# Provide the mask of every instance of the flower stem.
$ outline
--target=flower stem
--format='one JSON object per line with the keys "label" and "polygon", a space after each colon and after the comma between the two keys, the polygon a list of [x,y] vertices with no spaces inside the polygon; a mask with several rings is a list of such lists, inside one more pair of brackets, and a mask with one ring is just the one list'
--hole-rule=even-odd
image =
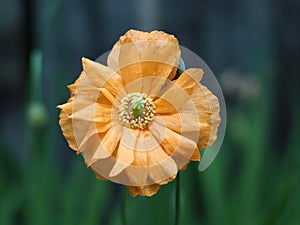
{"label": "flower stem", "polygon": [[176,182],[175,200],[175,225],[179,225],[180,215],[180,172],[178,172]]}
{"label": "flower stem", "polygon": [[122,195],[122,202],[121,207],[122,207],[121,211],[121,215],[122,225],[127,225],[126,216],[126,188],[123,188]]}

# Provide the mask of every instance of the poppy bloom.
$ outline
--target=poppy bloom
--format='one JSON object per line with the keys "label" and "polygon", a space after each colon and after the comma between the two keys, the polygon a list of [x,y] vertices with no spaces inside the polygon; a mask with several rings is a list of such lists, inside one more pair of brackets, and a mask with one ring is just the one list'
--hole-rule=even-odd
{"label": "poppy bloom", "polygon": [[218,99],[204,86],[200,82],[204,73],[202,69],[194,68],[187,69],[178,78],[174,80],[178,67],[181,54],[177,39],[173,36],[160,31],[144,32],[133,30],[129,30],[114,46],[107,59],[107,66],[101,64],[82,57],[83,72],[73,85],[68,85],[71,95],[67,103],[57,106],[61,109],[59,122],[63,133],[70,147],[83,156],[88,167],[92,169],[98,178],[126,185],[131,195],[153,196],[161,186],[175,179],[179,170],[186,168],[190,161],[199,161],[201,157],[200,150],[212,145],[217,137],[217,131],[220,121]]}

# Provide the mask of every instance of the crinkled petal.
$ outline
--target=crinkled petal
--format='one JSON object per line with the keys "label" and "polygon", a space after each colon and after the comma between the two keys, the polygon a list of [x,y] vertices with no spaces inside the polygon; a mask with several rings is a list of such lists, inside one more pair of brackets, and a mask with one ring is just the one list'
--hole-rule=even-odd
{"label": "crinkled petal", "polygon": [[[129,148],[134,150],[134,159],[130,166],[125,169],[124,171],[124,175],[123,175],[126,179],[126,185],[139,186],[144,186],[148,184],[148,173],[149,169],[148,164],[147,152],[140,149],[143,145],[142,146],[143,141],[148,140],[148,136],[149,132],[145,134],[145,132],[137,129],[137,130],[134,129],[124,128],[124,132],[123,136],[127,138],[121,139],[121,143],[125,145]],[[138,142],[140,147],[138,147],[137,148]]]}
{"label": "crinkled petal", "polygon": [[[176,176],[177,172],[177,166],[173,159],[165,152],[153,136],[150,131],[146,130],[130,129],[125,127],[120,143],[125,149],[124,154],[118,156],[119,152],[116,153],[116,159],[113,167],[110,173],[110,178],[117,182],[130,186],[147,186],[155,183],[162,184]],[[141,146],[144,141],[145,146]]]}
{"label": "crinkled petal", "polygon": [[80,75],[73,84],[68,85],[68,87],[70,91],[71,97],[75,95],[76,91],[77,88],[80,83],[83,79],[84,76],[86,76],[85,72],[82,71]]}
{"label": "crinkled petal", "polygon": [[196,149],[193,154],[190,160],[193,161],[200,161],[201,157],[200,152],[198,149]]}
{"label": "crinkled petal", "polygon": [[167,154],[164,151],[149,131],[141,131],[138,137],[138,141],[142,143],[144,142],[147,147],[141,148],[136,147],[134,154],[134,160],[132,164],[132,167],[128,168],[127,173],[130,178],[129,179],[133,181],[133,184],[138,184],[137,179],[145,183],[139,183],[142,185],[151,183],[160,183],[173,176],[177,173],[177,168],[176,164],[172,158]]}
{"label": "crinkled petal", "polygon": [[136,149],[134,150],[144,152],[149,152],[155,149],[159,146],[159,144],[148,129],[144,129],[146,130],[142,130],[139,134],[136,145]]}
{"label": "crinkled petal", "polygon": [[130,195],[133,197],[137,196],[138,195],[150,197],[157,193],[160,187],[160,185],[158,184],[151,184],[153,185],[143,186],[126,186],[128,190]]}
{"label": "crinkled petal", "polygon": [[[169,115],[159,115],[155,118],[162,120],[161,126],[162,124],[171,130],[174,131],[179,134],[183,133],[194,132],[198,133],[200,128],[200,124],[197,120],[197,116],[193,113],[182,113],[178,112],[180,113],[176,113]],[[158,122],[159,124],[159,120],[155,120]]]}
{"label": "crinkled petal", "polygon": [[108,180],[106,178],[102,176],[98,173],[91,167],[90,168],[94,173],[97,179],[102,180]]}
{"label": "crinkled petal", "polygon": [[216,96],[204,86],[200,84],[195,90],[191,97],[194,104],[197,109],[199,118],[200,126],[200,134],[198,142],[198,148],[203,149],[213,144],[217,137],[217,133],[220,122],[221,121],[219,113],[220,112],[220,108],[218,100]]}
{"label": "crinkled petal", "polygon": [[134,197],[138,195],[150,197],[157,193],[160,187],[160,185],[164,185],[168,183],[169,182],[173,181],[176,177],[177,174],[173,175],[175,176],[170,177],[164,181],[159,184],[155,184],[143,186],[126,186],[131,196]]}
{"label": "crinkled petal", "polygon": [[[71,97],[66,104],[58,106],[62,110],[60,114],[60,122],[61,128],[71,148],[77,151],[77,153],[84,151],[79,147],[83,141],[91,137],[89,130],[92,126],[93,134],[107,132],[112,126],[111,122],[112,118],[112,110],[113,104],[118,105],[118,102],[108,89],[97,87],[89,78],[84,71],[74,84],[68,86],[71,92]],[[94,68],[92,64],[89,61],[83,65],[86,70]],[[110,88],[109,84],[114,85],[113,76],[108,78],[108,82],[104,86]]]}
{"label": "crinkled petal", "polygon": [[70,119],[71,118],[75,120],[79,120],[93,122],[100,122],[107,123],[111,121],[111,116],[112,108],[110,107],[105,107],[105,106],[98,103],[94,103],[70,115]]}
{"label": "crinkled petal", "polygon": [[[119,175],[122,171],[131,165],[134,160],[134,153],[137,139],[133,138],[130,137],[134,136],[138,136],[139,132],[139,130],[135,130],[124,127],[123,133],[121,138],[119,147],[116,154],[116,161],[111,171],[110,172],[109,176],[112,177]],[[132,132],[134,133],[132,135],[131,131]],[[128,140],[130,141],[128,143],[127,139]]]}
{"label": "crinkled petal", "polygon": [[189,100],[191,95],[192,95],[194,90],[198,85],[199,82],[202,78],[203,74],[203,70],[199,69],[191,68],[182,73],[178,79],[170,85],[162,95],[155,102],[155,103],[157,110],[156,109],[157,114],[173,114],[179,111],[184,104]]}
{"label": "crinkled petal", "polygon": [[[109,157],[113,154],[117,147],[119,143],[119,139],[115,137],[120,135],[121,134],[116,135],[115,133],[115,129],[111,128],[105,135],[101,142],[98,146],[94,146],[97,147],[92,159],[92,163],[93,163],[100,159],[104,159]],[[123,132],[123,130],[119,130],[119,132]]]}
{"label": "crinkled petal", "polygon": [[68,86],[70,93],[71,96],[67,103],[60,105],[57,106],[57,108],[61,109],[59,123],[62,131],[68,143],[70,148],[78,152],[79,154],[79,150],[73,132],[73,125],[72,120],[70,117],[73,111],[74,98],[78,85],[82,80],[86,73],[82,72],[77,80],[72,84]]}
{"label": "crinkled petal", "polygon": [[[108,131],[112,126],[113,113],[113,105],[111,105],[115,102],[115,98],[104,88],[102,88],[98,98],[97,101],[97,103],[95,109],[96,110],[94,114],[95,114],[95,118],[94,123],[95,121],[96,128],[99,133],[103,133]],[[102,110],[108,112],[109,110],[112,114],[110,115],[106,115],[108,119],[99,119],[97,118],[104,114],[102,111]]]}
{"label": "crinkled petal", "polygon": [[[148,171],[149,171],[147,154],[146,152],[136,151],[134,153],[134,160],[130,167],[126,168],[126,170],[124,171],[126,175],[127,183],[126,185],[140,186],[144,186],[148,184]],[[154,182],[150,183],[153,184],[153,183]]]}
{"label": "crinkled petal", "polygon": [[[133,81],[146,76],[161,77],[167,79],[173,79],[176,73],[176,70],[179,63],[180,55],[180,51],[177,40],[174,36],[158,31],[150,32],[152,33],[130,30],[124,36],[120,37],[119,41],[116,43],[108,57],[108,66],[121,75],[124,81],[125,86]],[[145,83],[141,83],[141,88],[146,88],[149,87]],[[156,82],[156,86],[160,86],[164,83],[158,84]]]}
{"label": "crinkled petal", "polygon": [[[108,158],[112,156],[117,148],[119,141],[123,131],[123,127],[119,125],[109,128],[107,132],[103,133],[99,133],[96,124],[91,122],[89,127],[84,127],[76,133],[78,136],[83,132],[83,139],[76,142],[79,143],[79,148],[84,158],[87,165],[90,166],[99,160]],[[99,175],[104,176],[101,170],[94,169]],[[103,166],[104,168],[104,163]]]}
{"label": "crinkled petal", "polygon": [[70,117],[70,116],[72,112],[73,98],[70,98],[68,102],[62,105],[60,105],[57,107],[61,109],[59,123],[62,131],[71,149],[78,151],[78,148],[75,137],[74,138],[73,129],[72,120]]}
{"label": "crinkled petal", "polygon": [[151,179],[154,183],[158,183],[159,184],[168,178],[171,177],[175,176],[177,173],[177,166],[172,157],[171,157],[163,150],[161,146],[158,146],[155,150],[148,152],[147,153],[148,162],[149,170],[149,179]]}
{"label": "crinkled petal", "polygon": [[155,137],[160,144],[161,146],[168,155],[171,156],[177,165],[177,168],[180,169],[189,162],[194,152],[197,148],[197,144],[193,141],[165,127],[158,123],[153,120],[149,128],[154,137]]}
{"label": "crinkled petal", "polygon": [[123,82],[123,81],[120,75],[108,67],[104,66],[99,63],[92,61],[86,58],[82,58],[82,60],[83,68],[87,76],[94,85],[100,88],[106,88],[113,96],[117,96],[124,89]]}
{"label": "crinkled petal", "polygon": [[[78,146],[81,146],[81,143],[85,141],[91,134],[91,131],[93,135],[99,133],[107,131],[111,126],[112,125],[109,125],[111,121],[111,108],[103,107],[103,105],[96,103],[94,103],[84,108],[79,111],[75,112],[69,116],[72,122],[72,132],[76,140]],[[80,148],[77,150],[81,152],[85,150],[80,147]]]}

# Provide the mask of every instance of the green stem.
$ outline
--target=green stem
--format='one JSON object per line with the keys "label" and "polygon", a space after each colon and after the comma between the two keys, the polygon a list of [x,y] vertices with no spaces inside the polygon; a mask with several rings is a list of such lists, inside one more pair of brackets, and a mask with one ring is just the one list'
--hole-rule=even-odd
{"label": "green stem", "polygon": [[122,203],[121,207],[122,207],[121,211],[121,215],[122,225],[127,225],[126,216],[126,197],[127,191],[126,193],[126,189],[124,186],[122,193]]}
{"label": "green stem", "polygon": [[175,225],[179,225],[180,217],[180,172],[178,172],[176,182],[175,200]]}

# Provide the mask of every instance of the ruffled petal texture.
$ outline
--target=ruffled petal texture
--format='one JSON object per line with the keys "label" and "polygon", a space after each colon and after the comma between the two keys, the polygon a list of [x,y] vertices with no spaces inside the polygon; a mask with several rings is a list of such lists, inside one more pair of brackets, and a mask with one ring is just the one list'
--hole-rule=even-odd
{"label": "ruffled petal texture", "polygon": [[[199,150],[203,149],[213,144],[217,137],[217,132],[220,121],[218,99],[204,86],[200,82],[204,74],[203,70],[195,68],[188,69],[181,74],[177,80],[172,80],[175,76],[180,58],[180,50],[177,39],[173,36],[160,31],[145,32],[130,30],[119,39],[108,56],[107,67],[86,58],[82,58],[83,71],[75,83],[69,86],[71,93],[70,99],[64,104],[57,107],[61,109],[59,122],[63,133],[71,148],[82,154],[86,164],[96,175],[97,179],[108,180],[125,185],[131,196],[153,196],[161,186],[175,179],[178,171],[186,168],[190,161],[199,161],[201,157]],[[151,98],[156,108],[150,123],[144,128],[133,128],[124,122],[130,117],[123,118],[120,110],[125,98],[133,93],[143,93]],[[132,99],[129,105],[133,111],[134,104]]]}
{"label": "ruffled petal texture", "polygon": [[62,131],[68,143],[70,148],[78,152],[79,153],[80,152],[75,139],[73,132],[73,125],[72,120],[70,117],[73,111],[73,104],[77,87],[80,82],[85,74],[82,72],[78,79],[74,82],[74,84],[68,86],[68,87],[70,91],[71,95],[67,103],[60,105],[57,106],[57,108],[61,109],[60,116],[59,124],[60,124]]}
{"label": "ruffled petal texture", "polygon": [[[134,30],[130,30],[123,36],[119,40],[114,46],[108,57],[107,65],[122,76],[125,86],[136,80],[149,76],[150,77],[162,77],[164,80],[159,80],[165,83],[165,78],[171,80],[174,78],[179,63],[180,55],[180,51],[177,39],[173,36],[160,31],[153,31],[149,33]],[[143,92],[151,90],[155,96],[159,90],[159,87],[164,83],[158,84],[157,80],[144,82],[141,80],[138,91]]]}

